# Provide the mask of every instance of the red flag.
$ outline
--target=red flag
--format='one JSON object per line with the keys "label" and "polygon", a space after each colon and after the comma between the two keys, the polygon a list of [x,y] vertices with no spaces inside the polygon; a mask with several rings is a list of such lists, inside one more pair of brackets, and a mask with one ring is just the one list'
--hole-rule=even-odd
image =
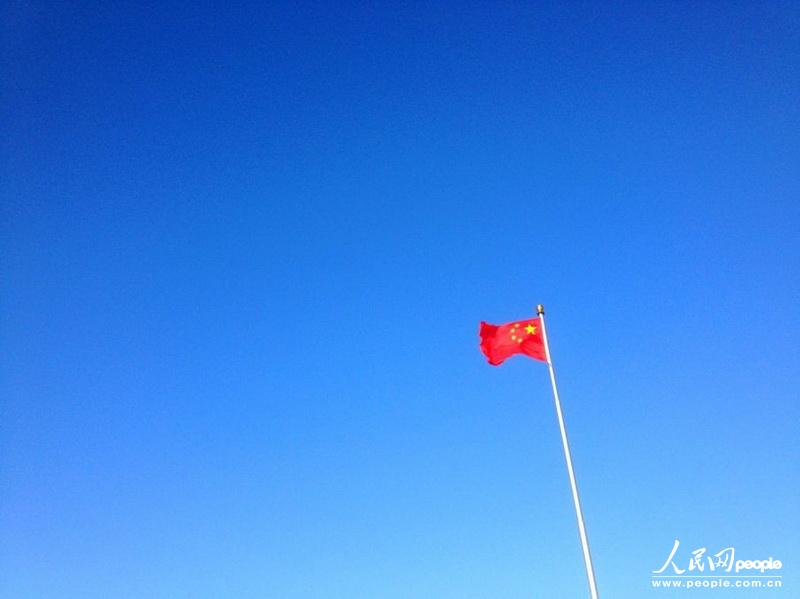
{"label": "red flag", "polygon": [[541,334],[541,325],[539,318],[527,320],[522,320],[500,325],[493,325],[481,321],[479,332],[481,340],[480,349],[488,359],[489,363],[496,366],[501,364],[509,357],[516,354],[523,354],[538,360],[546,361],[544,344]]}

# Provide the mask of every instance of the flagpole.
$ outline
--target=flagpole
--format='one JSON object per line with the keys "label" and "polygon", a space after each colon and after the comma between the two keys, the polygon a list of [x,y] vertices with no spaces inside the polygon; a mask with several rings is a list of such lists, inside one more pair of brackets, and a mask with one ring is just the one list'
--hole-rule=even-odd
{"label": "flagpole", "polygon": [[550,354],[546,330],[543,305],[539,304],[537,310],[541,324],[546,360],[548,366],[561,437],[572,493],[585,565],[586,573],[590,590],[591,599],[598,599],[598,594],[592,561],[580,501],[569,445],[556,382],[555,374]]}

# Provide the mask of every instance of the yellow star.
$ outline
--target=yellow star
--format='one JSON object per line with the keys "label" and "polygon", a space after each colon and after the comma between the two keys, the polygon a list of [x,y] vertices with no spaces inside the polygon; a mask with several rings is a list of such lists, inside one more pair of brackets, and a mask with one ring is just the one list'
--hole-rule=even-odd
{"label": "yellow star", "polygon": [[526,328],[525,330],[529,333],[528,334],[534,335],[536,331],[536,327],[532,325],[529,324]]}
{"label": "yellow star", "polygon": [[516,340],[516,335],[511,335],[511,339],[514,340]]}
{"label": "yellow star", "polygon": [[522,343],[523,339],[521,336],[518,340],[517,338],[517,343]]}

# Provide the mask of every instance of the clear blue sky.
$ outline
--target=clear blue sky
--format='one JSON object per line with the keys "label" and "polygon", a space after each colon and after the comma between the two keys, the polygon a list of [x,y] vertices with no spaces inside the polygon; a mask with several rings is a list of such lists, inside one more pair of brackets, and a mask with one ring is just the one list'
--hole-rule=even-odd
{"label": "clear blue sky", "polygon": [[521,356],[493,369],[478,351],[477,324],[529,317],[544,302],[601,593],[605,598],[685,597],[652,590],[649,579],[679,537],[684,563],[691,549],[735,547],[740,557],[783,559],[784,591],[760,596],[800,595],[798,346],[800,282],[800,9],[795,2],[704,3],[218,4],[43,3],[11,0],[2,8],[2,118],[0,122],[0,598],[584,598],[586,584],[546,367]]}

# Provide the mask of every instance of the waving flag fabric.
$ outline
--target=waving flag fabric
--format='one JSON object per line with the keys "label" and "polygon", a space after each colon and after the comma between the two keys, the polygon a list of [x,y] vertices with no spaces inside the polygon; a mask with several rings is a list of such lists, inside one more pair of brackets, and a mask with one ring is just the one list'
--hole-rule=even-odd
{"label": "waving flag fabric", "polygon": [[509,357],[516,354],[523,354],[538,360],[546,361],[545,349],[541,333],[541,325],[539,317],[528,320],[522,320],[500,325],[494,325],[484,322],[480,323],[479,335],[481,340],[480,348],[491,364],[496,366],[501,364]]}

